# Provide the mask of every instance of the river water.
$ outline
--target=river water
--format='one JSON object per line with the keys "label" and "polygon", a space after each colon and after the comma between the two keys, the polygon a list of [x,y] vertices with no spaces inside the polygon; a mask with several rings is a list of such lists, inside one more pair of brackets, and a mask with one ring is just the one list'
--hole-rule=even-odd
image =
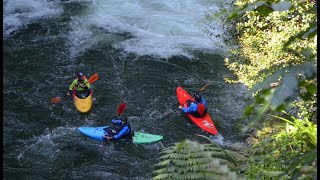
{"label": "river water", "polygon": [[[216,36],[209,37],[205,32],[208,28],[203,20],[207,11],[221,11],[221,1],[189,0],[180,1],[164,0],[134,0],[130,1],[120,0],[97,1],[91,0],[50,0],[4,0],[3,45],[4,50],[3,57],[3,103],[3,169],[4,179],[151,179],[154,165],[158,162],[159,152],[165,148],[185,139],[204,141],[197,134],[209,137],[222,144],[241,141],[235,122],[242,114],[245,104],[242,98],[246,88],[239,84],[226,84],[222,78],[233,75],[224,65],[224,58],[227,47],[219,36],[224,34],[224,28],[217,22],[211,22],[214,26],[211,32]],[[86,138],[75,129],[81,126],[93,126],[110,125],[110,120],[116,113],[118,105],[124,101],[128,104],[124,114],[128,116],[133,130],[162,135],[164,139],[158,143],[140,145],[134,144],[106,144]],[[175,88],[180,85],[191,94],[208,83],[211,83],[202,94],[207,100],[208,110],[219,132],[217,136],[210,135],[196,126],[183,114],[178,109],[178,104],[175,93]],[[89,114],[80,114],[75,108],[71,99],[63,97],[78,71],[84,72],[88,78],[97,72],[100,78],[93,85],[93,106]],[[62,97],[61,103],[50,104],[50,98]]]}

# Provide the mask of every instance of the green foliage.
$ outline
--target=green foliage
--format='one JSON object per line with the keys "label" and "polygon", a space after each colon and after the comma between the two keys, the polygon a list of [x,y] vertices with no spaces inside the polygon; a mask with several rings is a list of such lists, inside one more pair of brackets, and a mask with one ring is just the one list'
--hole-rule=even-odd
{"label": "green foliage", "polygon": [[[311,101],[315,96],[317,88],[315,83],[312,83],[308,80],[316,78],[316,66],[315,61],[308,61],[300,65],[286,67],[277,71],[273,74],[265,78],[264,81],[257,83],[251,90],[247,92],[246,97],[247,98],[251,97],[254,93],[260,92],[255,96],[255,105],[248,106],[245,111],[246,115],[251,114],[255,107],[259,107],[258,112],[256,119],[260,119],[263,113],[270,107],[272,111],[279,110],[283,110],[286,106],[286,105],[291,103],[299,97],[306,101]],[[276,87],[269,86],[274,82],[278,82]],[[299,91],[302,89],[306,89],[306,92]],[[281,79],[278,78],[281,77]]]}
{"label": "green foliage", "polygon": [[[316,29],[316,24],[313,23],[316,21],[316,16],[315,12],[305,15],[303,14],[310,11],[314,8],[312,4],[304,4],[305,6],[295,3],[289,10],[280,12],[278,11],[273,11],[267,16],[261,16],[258,11],[250,11],[270,2],[255,2],[251,4],[242,4],[247,1],[237,1],[237,3],[243,10],[242,16],[237,19],[237,26],[238,40],[240,44],[239,49],[231,49],[229,58],[226,58],[226,63],[238,76],[240,82],[246,85],[250,88],[256,83],[262,81],[267,74],[271,74],[280,67],[285,67],[290,65],[301,64],[301,57],[291,52],[286,52],[289,48],[303,52],[309,49],[309,57],[316,54],[316,37],[309,36],[311,39],[298,38],[307,33],[300,33],[303,32],[309,32],[308,29]],[[266,70],[261,74],[258,73],[263,70]],[[287,1],[282,1],[283,4],[284,2],[291,3]],[[302,11],[303,7],[307,10]],[[300,41],[295,41],[296,39],[300,39]],[[239,15],[239,9],[237,12]]]}
{"label": "green foliage", "polygon": [[237,8],[228,16],[227,20],[230,21],[233,19],[237,18],[240,16],[241,16],[248,11],[256,10],[261,16],[267,16],[274,11],[285,11],[290,9],[292,5],[289,1],[278,1],[275,3],[270,2],[266,1],[261,1],[250,3],[249,3],[246,1],[238,1],[236,2]]}
{"label": "green foliage", "polygon": [[[230,50],[230,54],[225,60],[227,67],[237,75],[238,79],[224,79],[228,82],[243,83],[249,88],[246,98],[254,97],[254,103],[246,107],[245,116],[254,115],[246,129],[252,129],[255,124],[265,127],[261,130],[256,130],[248,140],[250,147],[246,154],[251,155],[248,159],[249,166],[246,170],[246,177],[253,179],[315,179],[317,175],[316,169],[317,133],[317,127],[312,121],[316,122],[317,68],[317,26],[315,1],[275,1],[235,0],[236,10],[228,16],[228,20],[236,21],[236,35],[239,47]],[[279,122],[275,123],[264,113],[281,112],[286,109],[302,118],[290,117],[292,121],[279,116],[274,116],[286,122],[285,124]],[[270,121],[270,123],[261,123],[261,119],[265,122]]]}
{"label": "green foliage", "polygon": [[246,116],[253,114],[255,117],[252,124],[256,124],[263,114],[269,110],[274,111],[280,111],[286,109],[293,111],[297,110],[296,115],[306,116],[316,122],[316,114],[315,110],[316,106],[317,72],[316,68],[317,64],[317,26],[315,1],[286,1],[270,0],[266,1],[246,0],[237,0],[235,3],[235,11],[229,15],[228,20],[236,21],[236,33],[239,47],[230,50],[229,56],[225,60],[226,64],[230,70],[233,70],[238,79],[233,79],[225,78],[226,82],[237,83],[242,83],[250,89],[246,98],[254,97],[255,103],[247,107],[244,112]]}
{"label": "green foliage", "polygon": [[210,144],[200,144],[194,141],[185,140],[175,144],[175,145],[165,149],[161,152],[161,156],[159,159],[161,162],[155,165],[156,170],[154,171],[155,175],[154,179],[160,180],[161,179],[239,179],[236,173],[231,171],[228,166],[236,167],[235,165],[237,154],[226,153],[223,149],[212,143]]}
{"label": "green foliage", "polygon": [[287,144],[290,146],[294,146],[298,148],[295,149],[299,149],[299,152],[302,152],[311,150],[317,148],[317,127],[314,123],[309,121],[307,118],[301,119],[296,118],[292,116],[290,117],[293,121],[293,122],[289,120],[282,117],[277,116],[273,116],[280,119],[286,122],[286,127],[280,132],[276,135],[276,140],[282,140],[285,138],[290,138],[289,140],[291,144]]}
{"label": "green foliage", "polygon": [[[298,179],[310,177],[317,177],[316,165],[317,159],[316,151],[317,153],[317,128],[315,124],[307,119],[303,119],[303,120],[290,116],[291,120],[278,116],[273,116],[285,122],[283,123],[277,123],[272,125],[270,124],[264,128],[255,132],[251,138],[248,138],[248,142],[251,147],[250,147],[247,154],[251,154],[248,162],[249,166],[246,172],[246,176],[251,179],[261,178],[264,179]],[[286,112],[285,115],[289,115]]]}

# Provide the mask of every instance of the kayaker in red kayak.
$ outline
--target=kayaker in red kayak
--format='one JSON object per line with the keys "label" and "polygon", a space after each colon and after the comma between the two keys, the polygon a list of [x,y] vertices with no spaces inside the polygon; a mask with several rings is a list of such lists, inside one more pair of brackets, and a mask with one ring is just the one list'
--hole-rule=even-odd
{"label": "kayaker in red kayak", "polygon": [[206,108],[206,102],[205,98],[203,98],[200,94],[196,92],[194,95],[194,97],[195,101],[190,100],[187,102],[185,103],[188,103],[188,107],[186,108],[184,108],[181,104],[179,107],[184,113],[188,113],[196,117],[204,117],[206,114],[207,113]]}
{"label": "kayaker in red kayak", "polygon": [[90,94],[90,90],[91,86],[88,80],[82,72],[78,73],[76,78],[69,87],[69,90],[67,94],[65,95],[69,96],[75,88],[76,92],[76,96],[80,98],[84,98],[88,96]]}

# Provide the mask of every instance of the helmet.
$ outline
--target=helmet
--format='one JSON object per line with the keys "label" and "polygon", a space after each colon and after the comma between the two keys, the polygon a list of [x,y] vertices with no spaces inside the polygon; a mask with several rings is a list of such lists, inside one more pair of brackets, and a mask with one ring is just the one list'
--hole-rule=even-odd
{"label": "helmet", "polygon": [[196,102],[201,102],[202,96],[196,92],[195,94],[194,92],[194,97]]}
{"label": "helmet", "polygon": [[125,116],[121,118],[122,121],[127,122],[128,120],[129,119]]}
{"label": "helmet", "polygon": [[80,71],[77,75],[78,78],[80,78],[84,77],[84,74],[81,72]]}

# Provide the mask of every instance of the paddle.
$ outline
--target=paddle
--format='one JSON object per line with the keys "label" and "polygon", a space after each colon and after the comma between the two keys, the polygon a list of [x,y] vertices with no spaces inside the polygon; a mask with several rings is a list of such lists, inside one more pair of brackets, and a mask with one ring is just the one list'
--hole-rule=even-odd
{"label": "paddle", "polygon": [[[119,115],[123,113],[126,108],[126,104],[127,103],[123,102],[119,104],[117,111],[117,117],[121,116]],[[110,136],[106,137],[105,135],[106,142],[105,140],[106,143],[108,140],[111,140],[107,138],[110,138]]]}
{"label": "paddle", "polygon": [[[98,80],[98,73],[96,73],[92,75],[88,80],[89,83],[93,83]],[[56,98],[51,98],[51,103],[57,103],[61,102],[62,98],[61,100],[61,97],[54,97]]]}
{"label": "paddle", "polygon": [[[208,83],[200,89],[197,91],[195,92],[198,93],[204,91],[206,87],[210,84],[212,83],[210,82]],[[181,106],[182,106],[187,103],[187,102],[193,98],[193,95],[192,97],[188,99],[185,103],[181,104]]]}
{"label": "paddle", "polygon": [[126,103],[124,102],[123,102],[119,104],[117,111],[117,116],[121,116],[119,115],[122,114],[124,111],[126,107]]}

